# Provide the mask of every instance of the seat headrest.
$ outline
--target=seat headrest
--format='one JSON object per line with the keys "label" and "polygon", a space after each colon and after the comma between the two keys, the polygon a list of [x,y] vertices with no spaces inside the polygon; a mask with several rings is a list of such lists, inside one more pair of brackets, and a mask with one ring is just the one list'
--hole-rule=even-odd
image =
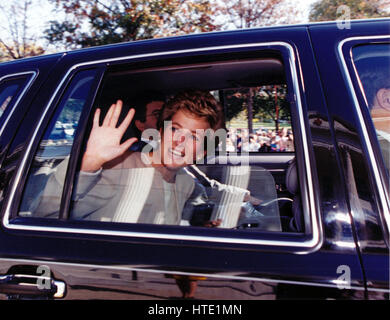
{"label": "seat headrest", "polygon": [[296,162],[294,158],[293,160],[289,161],[289,162],[286,174],[286,186],[289,192],[295,195],[298,192],[299,188],[298,177],[297,173]]}

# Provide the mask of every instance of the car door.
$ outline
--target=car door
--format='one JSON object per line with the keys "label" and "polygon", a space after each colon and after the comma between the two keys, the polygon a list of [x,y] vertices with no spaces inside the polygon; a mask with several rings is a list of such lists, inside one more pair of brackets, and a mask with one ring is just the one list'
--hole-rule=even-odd
{"label": "car door", "polygon": [[[376,299],[388,296],[389,280],[389,240],[388,169],[388,153],[381,143],[386,143],[386,139],[378,133],[386,130],[383,125],[386,115],[379,118],[377,123],[373,111],[374,97],[381,86],[381,77],[388,78],[388,59],[389,21],[362,21],[351,25],[349,29],[340,28],[336,25],[312,27],[310,31],[313,36],[313,44],[319,63],[319,68],[328,100],[328,107],[333,119],[337,142],[340,152],[340,157],[343,164],[349,201],[365,275],[369,296]],[[335,88],[335,83],[342,83],[343,87]],[[334,63],[329,65],[329,59]],[[326,60],[327,66],[323,67]]]}
{"label": "car door", "polygon": [[[73,53],[64,58],[60,81],[39,114],[29,114],[25,121],[35,125],[32,132],[19,131],[11,147],[2,170],[10,172],[1,205],[2,215],[0,272],[1,276],[0,291],[11,297],[34,295],[72,299],[165,299],[181,297],[192,297],[206,299],[271,299],[278,298],[362,296],[366,290],[345,197],[343,181],[310,41],[305,27],[275,28],[141,42]],[[294,146],[287,151],[251,152],[216,153],[197,166],[205,176],[223,186],[222,191],[229,193],[229,186],[246,190],[262,201],[263,207],[253,207],[248,201],[238,200],[236,193],[213,198],[214,188],[210,185],[202,188],[211,193],[209,204],[227,220],[236,217],[220,228],[208,228],[197,225],[192,218],[184,225],[114,221],[112,209],[96,208],[103,215],[96,219],[88,206],[82,219],[75,212],[81,158],[90,132],[94,110],[99,107],[104,114],[116,97],[129,95],[130,103],[137,93],[149,87],[162,90],[168,96],[192,86],[212,92],[224,106],[230,124],[247,123],[249,127],[239,127],[244,142],[244,132],[253,132],[267,104],[261,104],[264,109],[257,110],[256,98],[274,102],[272,115],[278,114],[274,125],[281,125],[281,119],[293,132]],[[243,211],[248,219],[238,223]],[[282,205],[289,202],[290,207],[283,212]],[[70,125],[74,130],[64,132]],[[54,178],[56,185],[48,184]]]}
{"label": "car door", "polygon": [[[389,181],[388,122],[388,106],[384,104],[388,86],[384,81],[389,78],[388,66],[389,54],[389,35],[384,33],[380,35],[366,36],[346,39],[340,46],[340,55],[349,49],[354,55],[350,58],[343,57],[347,66],[344,70],[350,80],[352,95],[355,96],[354,105],[357,110],[362,110],[360,116],[360,123],[364,137],[363,141],[368,146],[366,156],[371,169],[373,182],[372,193],[376,195],[375,209],[364,211],[364,215],[360,216],[359,221],[362,224],[358,235],[361,242],[362,257],[371,295],[375,297],[382,294],[388,294],[389,282]],[[380,255],[373,255],[374,251]],[[357,85],[359,80],[361,84]]]}

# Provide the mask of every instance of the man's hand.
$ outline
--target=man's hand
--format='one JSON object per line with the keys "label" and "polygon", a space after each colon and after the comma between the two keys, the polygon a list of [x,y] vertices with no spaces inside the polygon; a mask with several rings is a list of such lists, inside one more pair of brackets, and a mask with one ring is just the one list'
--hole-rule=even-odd
{"label": "man's hand", "polygon": [[259,199],[250,195],[250,193],[247,193],[245,196],[243,201],[245,202],[249,202],[254,206],[260,205],[262,202],[263,201]]}
{"label": "man's hand", "polygon": [[207,221],[205,222],[204,227],[217,227],[221,225],[222,221],[221,219],[216,219],[218,220]]}
{"label": "man's hand", "polygon": [[132,120],[135,112],[135,109],[130,109],[126,117],[122,122],[119,127],[117,127],[118,121],[122,108],[123,101],[119,100],[111,106],[106,115],[101,126],[99,125],[100,113],[100,109],[97,109],[94,116],[93,125],[87,144],[86,150],[83,157],[81,167],[81,171],[93,172],[99,170],[105,163],[118,157],[124,154],[137,139],[138,138],[131,138],[121,144],[120,143],[122,137]]}

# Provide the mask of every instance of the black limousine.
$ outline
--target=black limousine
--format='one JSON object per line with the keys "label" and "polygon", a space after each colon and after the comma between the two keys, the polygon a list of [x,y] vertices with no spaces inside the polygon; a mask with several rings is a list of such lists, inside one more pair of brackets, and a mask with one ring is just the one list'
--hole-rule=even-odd
{"label": "black limousine", "polygon": [[[115,44],[0,63],[0,299],[187,299],[389,299],[390,194],[389,190],[390,148],[390,19],[352,21],[348,27],[331,22],[208,33]],[[209,136],[206,129],[218,129]]]}

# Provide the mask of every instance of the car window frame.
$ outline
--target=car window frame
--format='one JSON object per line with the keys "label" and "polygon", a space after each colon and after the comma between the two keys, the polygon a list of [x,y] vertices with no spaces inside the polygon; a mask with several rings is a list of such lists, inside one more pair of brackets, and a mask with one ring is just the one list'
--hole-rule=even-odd
{"label": "car window frame", "polygon": [[[18,209],[27,180],[29,171],[39,145],[45,131],[53,115],[54,115],[61,100],[68,87],[77,73],[89,69],[96,69],[97,73],[96,76],[100,82],[103,72],[101,66],[96,66],[94,67],[81,68],[77,69],[73,68],[69,69],[65,76],[56,88],[49,101],[38,119],[34,130],[28,137],[28,142],[23,156],[20,160],[16,174],[10,184],[11,185],[10,198],[15,198],[12,203],[6,200],[6,212],[9,211],[8,219],[13,219],[18,212]],[[93,84],[87,100],[91,97],[90,96],[96,93],[96,82],[95,84],[95,88]],[[18,189],[16,185],[21,184],[23,188]],[[6,213],[3,218],[6,219]]]}
{"label": "car window frame", "polygon": [[[22,88],[19,89],[17,93],[17,97],[13,104],[9,106],[9,110],[6,110],[6,117],[2,120],[0,122],[0,137],[1,137],[8,123],[17,107],[24,96],[34,81],[37,77],[38,73],[37,71],[31,70],[32,71],[27,71],[9,74],[3,75],[5,76],[0,77],[0,85],[3,81],[12,80],[12,78],[16,78],[26,76],[26,77],[25,83],[24,83]],[[30,75],[29,79],[27,76]],[[13,98],[11,101],[14,100]]]}
{"label": "car window frame", "polygon": [[[321,247],[323,242],[322,225],[318,203],[315,193],[313,171],[314,162],[311,154],[308,123],[304,113],[302,80],[298,74],[300,70],[299,61],[296,51],[290,43],[281,41],[227,45],[221,46],[158,52],[133,55],[79,63],[72,66],[66,74],[59,85],[46,108],[46,113],[72,72],[81,68],[106,65],[111,65],[115,63],[131,63],[140,59],[166,57],[189,54],[193,56],[198,53],[219,53],[228,50],[261,50],[277,49],[282,53],[287,82],[293,93],[294,100],[289,103],[296,105],[290,108],[295,110],[292,116],[299,125],[295,130],[294,134],[298,137],[302,146],[301,151],[296,153],[301,186],[304,186],[301,198],[306,212],[310,218],[311,232],[307,234],[280,232],[269,233],[260,231],[256,232],[256,237],[249,237],[243,238],[219,236],[209,236],[207,228],[193,232],[186,228],[180,227],[181,232],[176,232],[178,227],[174,226],[158,225],[157,229],[163,228],[164,232],[150,232],[157,226],[149,227],[139,226],[137,231],[130,231],[121,226],[127,224],[116,224],[103,222],[75,221],[66,220],[52,221],[48,224],[46,219],[34,218],[19,218],[11,219],[11,209],[15,202],[14,196],[11,192],[5,206],[3,222],[4,227],[10,230],[28,230],[40,232],[56,232],[88,235],[130,237],[172,241],[186,241],[205,244],[213,244],[251,247],[259,249],[267,248],[274,251],[286,250],[298,253],[304,253],[316,251]],[[15,190],[20,181],[23,169],[26,165],[29,153],[31,157],[32,141],[29,146],[20,166],[12,186],[11,190]],[[67,178],[63,195],[70,197],[75,173],[74,171],[70,179]],[[79,152],[73,152],[73,148],[68,173],[75,170]],[[30,141],[37,140],[37,133],[40,128],[42,132],[42,123],[40,123]],[[232,233],[228,229],[221,233]],[[80,145],[74,147],[80,149]],[[90,109],[92,105],[85,108]]]}
{"label": "car window frame", "polygon": [[352,49],[358,45],[364,45],[386,43],[390,44],[390,35],[378,35],[376,36],[363,36],[349,37],[344,39],[338,43],[337,52],[341,63],[343,75],[347,83],[353,103],[359,122],[359,127],[361,131],[363,145],[368,154],[367,161],[373,175],[374,185],[376,196],[376,200],[384,234],[384,241],[390,249],[390,195],[388,191],[390,187],[382,160],[381,152],[375,132],[365,96],[364,90],[360,81],[359,75],[353,62],[352,53]]}

